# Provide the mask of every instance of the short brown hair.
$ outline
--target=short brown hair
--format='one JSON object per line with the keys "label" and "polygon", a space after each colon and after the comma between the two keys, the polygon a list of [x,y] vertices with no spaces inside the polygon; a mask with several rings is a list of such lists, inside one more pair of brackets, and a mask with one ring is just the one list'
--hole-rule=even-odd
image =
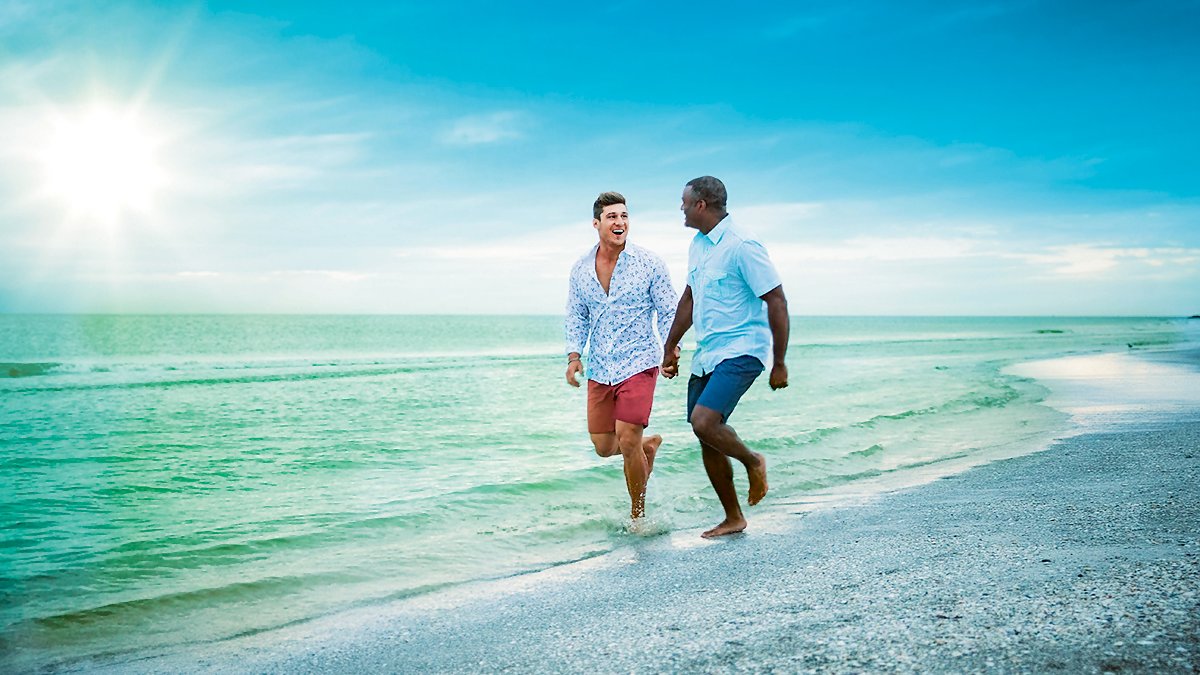
{"label": "short brown hair", "polygon": [[604,209],[608,206],[619,204],[626,205],[626,200],[619,192],[609,191],[600,194],[594,203],[593,210],[594,219],[598,220]]}

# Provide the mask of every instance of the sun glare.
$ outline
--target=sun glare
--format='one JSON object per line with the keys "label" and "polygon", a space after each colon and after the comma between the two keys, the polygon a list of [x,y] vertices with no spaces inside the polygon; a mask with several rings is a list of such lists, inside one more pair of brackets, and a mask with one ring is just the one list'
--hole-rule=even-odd
{"label": "sun glare", "polygon": [[145,212],[149,210],[153,193],[163,184],[163,176],[155,160],[155,140],[135,114],[94,107],[74,118],[60,118],[44,156],[49,190],[77,215],[94,217],[111,222],[127,212]]}

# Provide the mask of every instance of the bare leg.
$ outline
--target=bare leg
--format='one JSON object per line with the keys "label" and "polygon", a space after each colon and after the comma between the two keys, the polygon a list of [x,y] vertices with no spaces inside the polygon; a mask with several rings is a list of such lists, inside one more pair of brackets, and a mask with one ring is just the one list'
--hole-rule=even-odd
{"label": "bare leg", "polygon": [[[692,413],[692,429],[703,446],[706,470],[726,512],[726,521],[703,536],[717,536],[745,529],[745,523],[737,503],[736,492],[732,496],[734,511],[730,508],[721,492],[725,488],[724,471],[730,472],[728,486],[732,491],[732,477],[728,458],[737,459],[745,466],[750,484],[748,501],[751,506],[760,502],[768,490],[765,458],[760,454],[751,451],[742,443],[735,430],[724,422],[720,412],[697,404]],[[710,457],[713,451],[720,455],[724,462],[717,462],[715,457]],[[741,525],[738,529],[728,530],[729,525],[737,525],[740,520]]]}
{"label": "bare leg", "polygon": [[726,456],[740,461],[746,468],[750,485],[748,503],[755,506],[768,492],[765,458],[760,454],[749,450],[742,442],[733,428],[724,423],[719,412],[697,404],[693,411],[692,418],[692,428],[701,442],[710,446]]}
{"label": "bare leg", "polygon": [[645,439],[642,446],[647,460],[647,477],[652,473],[657,452],[663,440],[661,435],[654,434]]}
{"label": "bare leg", "polygon": [[645,516],[645,492],[649,473],[647,459],[643,446],[643,428],[638,424],[631,424],[617,420],[616,424],[618,444],[624,460],[624,470],[631,503],[631,517],[636,519]]}
{"label": "bare leg", "polygon": [[748,524],[742,514],[734,486],[731,462],[724,454],[702,442],[702,453],[705,469],[725,512],[725,519],[715,527],[704,532],[702,536],[706,538],[721,536],[743,531]]}
{"label": "bare leg", "polygon": [[609,432],[607,433],[592,433],[590,436],[598,456],[603,457],[609,457],[619,453],[616,432]]}
{"label": "bare leg", "polygon": [[758,453],[751,453],[759,461],[753,466],[747,465],[749,485],[748,501],[749,505],[753,506],[760,502],[766,495],[769,489],[766,467],[767,463],[764,456]]}

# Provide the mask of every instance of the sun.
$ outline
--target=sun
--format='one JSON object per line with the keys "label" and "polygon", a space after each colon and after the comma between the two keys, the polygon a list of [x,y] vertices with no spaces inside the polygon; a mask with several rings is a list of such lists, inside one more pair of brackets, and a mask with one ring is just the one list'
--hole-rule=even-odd
{"label": "sun", "polygon": [[59,117],[43,157],[48,191],[65,204],[74,215],[110,222],[117,220],[125,213],[149,211],[154,193],[164,184],[164,176],[156,160],[157,140],[136,113],[102,106],[94,106],[76,115]]}

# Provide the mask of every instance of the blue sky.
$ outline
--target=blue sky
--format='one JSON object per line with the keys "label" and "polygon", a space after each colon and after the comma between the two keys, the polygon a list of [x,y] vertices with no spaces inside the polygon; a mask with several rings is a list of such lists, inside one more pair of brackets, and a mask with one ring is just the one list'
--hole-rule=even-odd
{"label": "blue sky", "polygon": [[678,211],[680,187],[696,175],[713,174],[727,182],[732,216],[760,234],[778,265],[795,314],[955,314],[1174,315],[1200,313],[1200,138],[1194,120],[1200,101],[1200,2],[820,3],[615,3],[599,7],[490,3],[400,4],[267,2],[127,3],[0,1],[0,311],[561,313],[569,265],[594,242],[589,206],[599,191],[619,189],[630,201],[632,239],[661,253],[681,288],[689,237]]}

